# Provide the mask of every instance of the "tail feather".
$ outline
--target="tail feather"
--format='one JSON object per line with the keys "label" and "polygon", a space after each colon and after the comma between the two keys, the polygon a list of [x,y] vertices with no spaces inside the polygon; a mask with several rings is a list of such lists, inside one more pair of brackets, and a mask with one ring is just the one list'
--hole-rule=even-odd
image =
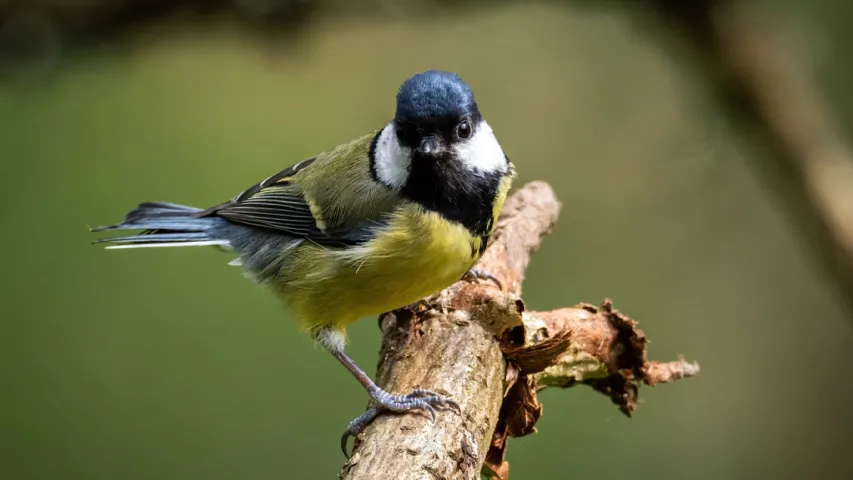
{"label": "tail feather", "polygon": [[116,225],[95,227],[90,230],[93,232],[97,232],[115,230],[128,230],[132,229],[153,230],[168,230],[173,231],[196,232],[203,226],[203,222],[192,222],[185,219],[176,219],[164,218],[159,220],[155,219],[151,219],[134,221],[126,221]]}
{"label": "tail feather", "polygon": [[92,244],[103,243],[113,243],[117,244],[132,243],[149,243],[155,240],[158,242],[179,242],[192,241],[209,240],[209,235],[203,233],[167,233],[145,234],[133,235],[95,240]]}
{"label": "tail feather", "polygon": [[127,215],[124,221],[119,224],[94,228],[90,230],[96,232],[118,230],[143,230],[141,233],[100,239],[92,243],[110,243],[107,249],[128,248],[190,246],[203,246],[216,245],[228,247],[230,243],[225,239],[217,238],[211,235],[220,218],[198,218],[194,215],[202,210],[175,204],[160,202],[147,202],[141,204]]}
{"label": "tail feather", "polygon": [[221,240],[208,240],[204,241],[170,242],[156,242],[132,244],[115,244],[104,247],[109,250],[118,249],[145,248],[181,247],[196,246],[213,246],[228,247],[228,242]]}

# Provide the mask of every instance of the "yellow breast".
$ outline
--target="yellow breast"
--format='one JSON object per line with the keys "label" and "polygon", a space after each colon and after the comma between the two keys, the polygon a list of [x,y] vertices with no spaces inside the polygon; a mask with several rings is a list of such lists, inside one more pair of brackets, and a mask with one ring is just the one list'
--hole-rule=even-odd
{"label": "yellow breast", "polygon": [[387,227],[383,227],[374,239],[360,246],[339,250],[323,248],[313,244],[305,243],[289,257],[283,273],[281,294],[304,328],[309,328],[329,323],[341,327],[362,317],[375,315],[407,305],[444,288],[458,280],[477,260],[480,239],[474,237],[462,226],[445,220],[437,214],[411,203],[398,210]]}

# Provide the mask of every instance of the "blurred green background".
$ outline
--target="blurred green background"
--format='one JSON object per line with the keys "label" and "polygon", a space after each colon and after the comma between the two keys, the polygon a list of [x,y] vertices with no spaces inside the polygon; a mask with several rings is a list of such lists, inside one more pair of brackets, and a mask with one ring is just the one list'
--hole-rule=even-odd
{"label": "blurred green background", "polygon": [[[655,479],[852,478],[853,330],[833,287],[804,252],[797,233],[754,168],[758,154],[731,129],[685,48],[663,49],[623,11],[578,3],[489,7],[427,18],[351,16],[320,19],[285,49],[258,41],[225,20],[199,26],[180,19],[138,29],[131,41],[74,54],[69,66],[46,78],[0,85],[2,298],[0,306],[0,477],[7,479],[228,479],[335,478],[343,460],[336,443],[346,423],[365,408],[367,396],[344,370],[300,333],[275,300],[226,264],[232,257],[210,249],[107,251],[91,246],[86,226],[116,222],[141,200],[164,200],[204,207],[221,201],[286,166],[385,124],[393,113],[395,88],[410,74],[432,67],[457,71],[472,85],[484,114],[520,171],[519,185],[538,178],[551,182],[564,206],[559,224],[534,258],[524,289],[528,306],[541,310],[612,297],[617,307],[641,321],[654,359],[669,360],[682,353],[703,366],[699,378],[641,390],[643,404],[632,420],[625,419],[607,399],[584,388],[543,393],[544,415],[535,435],[511,441],[508,453],[513,479],[633,477]],[[853,73],[849,59],[853,5],[824,0],[778,8],[832,106],[844,133],[853,132]],[[373,374],[380,338],[373,318],[352,328],[350,353]]]}

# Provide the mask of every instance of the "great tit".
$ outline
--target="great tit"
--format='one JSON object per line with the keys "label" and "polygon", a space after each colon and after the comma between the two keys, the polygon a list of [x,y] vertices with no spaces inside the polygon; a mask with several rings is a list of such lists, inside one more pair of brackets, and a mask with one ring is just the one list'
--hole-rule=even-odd
{"label": "great tit", "polygon": [[357,434],[381,411],[425,410],[435,419],[435,409],[460,409],[454,400],[424,388],[397,396],[381,389],[345,354],[346,327],[355,320],[409,305],[462,279],[487,278],[489,274],[472,269],[485,250],[516,171],[480,111],[470,87],[455,73],[431,70],[409,77],[398,90],[394,118],[383,128],[294,165],[245,190],[232,199],[205,210],[163,202],[143,202],[117,225],[96,228],[92,231],[142,229],[140,234],[97,240],[111,243],[107,248],[218,246],[239,255],[231,264],[242,266],[247,275],[274,292],[311,335],[358,379],[376,405],[350,423],[341,441],[346,455],[346,437]]}

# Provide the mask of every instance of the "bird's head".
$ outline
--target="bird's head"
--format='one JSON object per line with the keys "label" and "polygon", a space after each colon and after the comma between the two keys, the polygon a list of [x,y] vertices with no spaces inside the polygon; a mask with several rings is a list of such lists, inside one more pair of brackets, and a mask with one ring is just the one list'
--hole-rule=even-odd
{"label": "bird's head", "polygon": [[482,118],[471,89],[456,73],[434,70],[430,70],[415,75],[406,80],[401,87],[397,96],[397,106],[393,123],[398,142],[405,148],[411,149],[414,155],[425,159],[445,156],[453,151],[454,147],[471,141],[480,126]]}
{"label": "bird's head", "polygon": [[509,164],[491,128],[482,116],[470,87],[456,74],[444,71],[431,70],[411,76],[402,84],[396,98],[396,110],[393,120],[377,135],[371,148],[372,170],[375,178],[384,185],[396,189],[418,185],[457,183],[461,185],[469,183],[473,177],[498,177],[509,171]]}

